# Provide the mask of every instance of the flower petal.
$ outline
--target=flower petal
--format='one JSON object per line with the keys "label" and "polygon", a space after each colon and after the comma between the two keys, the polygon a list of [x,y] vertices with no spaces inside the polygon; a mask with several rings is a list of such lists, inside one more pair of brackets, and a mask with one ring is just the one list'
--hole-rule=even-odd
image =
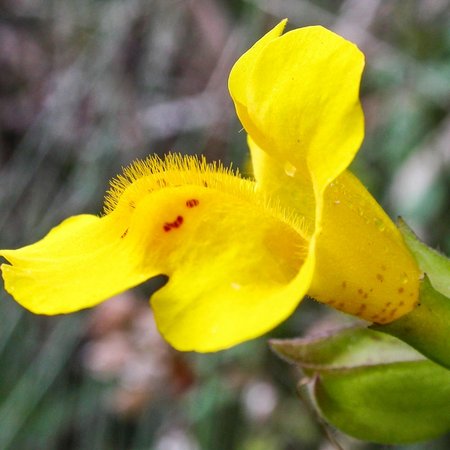
{"label": "flower petal", "polygon": [[[284,19],[261,38],[246,52],[242,55],[232,69],[229,79],[229,87],[237,108],[242,102],[242,106],[246,104],[245,100],[247,96],[247,84],[251,76],[251,72],[253,69],[253,65],[255,58],[261,54],[269,43],[281,36],[287,23],[287,19]],[[245,113],[245,106],[243,106],[242,113]]]}
{"label": "flower petal", "polygon": [[314,230],[316,200],[311,177],[306,167],[302,166],[296,167],[284,164],[264,151],[248,136],[248,143],[251,155],[252,166],[257,188],[263,192],[269,193],[272,198],[276,199],[288,209],[294,212],[304,219],[306,233],[310,236]]}
{"label": "flower petal", "polygon": [[154,158],[133,165],[114,181],[106,201],[107,215],[101,218],[93,216],[76,216],[62,223],[36,244],[17,250],[4,250],[0,252],[13,265],[3,264],[2,269],[8,291],[23,305],[34,312],[52,314],[73,311],[94,305],[112,295],[158,274],[167,274],[170,280],[152,299],[157,324],[164,337],[175,347],[182,350],[212,351],[223,349],[257,336],[274,327],[292,313],[310,285],[313,259],[307,257],[309,244],[302,221],[256,190],[253,182],[247,181],[225,169],[193,158],[170,155],[164,161]]}
{"label": "flower petal", "polygon": [[[372,322],[385,323],[390,322],[412,310],[417,303],[420,272],[399,231],[375,200],[359,181],[349,171],[345,171],[334,180],[326,189],[321,201],[320,224],[315,229],[313,220],[307,220],[307,228],[311,233],[316,230],[316,246],[310,250],[316,254],[316,264],[313,282],[307,293],[318,300],[345,312],[358,316]],[[314,194],[308,173],[301,170],[290,172],[286,172],[277,159],[260,150],[250,138],[249,143],[258,187],[262,190],[270,190],[274,198],[278,198],[287,208],[309,218],[313,215],[314,203]]]}
{"label": "flower petal", "polygon": [[45,314],[67,313],[93,306],[111,296],[138,284],[159,273],[146,267],[141,267],[142,253],[137,240],[131,240],[129,236],[125,238],[127,227],[113,215],[101,218],[91,215],[81,215],[69,218],[56,227],[45,237],[36,243],[17,250],[1,250],[0,255],[6,258],[12,265],[5,264],[1,266],[6,289],[20,304],[34,313]]}
{"label": "flower petal", "polygon": [[[308,257],[308,244],[303,221],[255,190],[254,184],[218,167],[192,163],[190,159],[174,161],[171,165],[170,158],[162,178],[158,178],[166,188],[155,191],[137,201],[138,191],[147,192],[148,186],[152,186],[151,177],[143,176],[120,195],[135,205],[136,233],[148,236],[147,243],[149,263],[152,267],[156,258],[162,272],[170,277],[168,283],[152,296],[151,301],[158,327],[163,336],[178,350],[217,351],[258,336],[271,329],[290,315],[303,297],[311,282],[313,259]],[[156,170],[152,176],[160,177]],[[121,210],[122,199],[117,206]]]}
{"label": "flower petal", "polygon": [[363,115],[359,100],[359,85],[365,58],[356,46],[337,35],[319,26],[308,27],[291,31],[277,38],[280,26],[261,39],[265,45],[255,45],[237,61],[230,74],[229,87],[239,117],[245,129],[260,148],[294,167],[308,167],[316,187],[322,189],[349,165],[359,147],[363,137]]}
{"label": "flower petal", "polygon": [[317,234],[315,275],[309,294],[341,310],[375,323],[388,323],[409,312],[417,305],[419,290],[420,271],[414,258],[406,246],[400,232],[380,206],[354,175],[347,170],[328,186],[324,194],[320,229]]}
{"label": "flower petal", "polygon": [[[170,277],[168,283],[152,296],[151,301],[158,327],[163,336],[178,350],[214,351],[223,349],[260,335],[275,326],[292,313],[309,286],[312,274],[310,263],[303,265],[307,249],[307,243],[293,226],[283,221],[269,208],[258,202],[257,197],[233,196],[226,192],[198,186],[182,186],[168,191],[164,190],[139,204],[136,211],[140,218],[142,229],[146,228],[152,217],[159,217],[161,237],[153,230],[148,247],[158,246],[158,259],[161,263],[163,272]],[[163,226],[168,223],[181,224],[166,231]]]}

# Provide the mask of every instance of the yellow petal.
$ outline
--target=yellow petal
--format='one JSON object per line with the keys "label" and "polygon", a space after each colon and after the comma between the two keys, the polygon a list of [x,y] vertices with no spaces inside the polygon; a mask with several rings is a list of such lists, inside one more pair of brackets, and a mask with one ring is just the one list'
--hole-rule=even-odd
{"label": "yellow petal", "polygon": [[229,88],[236,105],[236,108],[240,107],[242,99],[242,113],[245,113],[245,99],[247,95],[247,84],[251,77],[251,73],[253,69],[253,64],[256,57],[260,55],[268,44],[281,36],[287,23],[287,18],[279,23],[261,38],[246,52],[242,55],[232,69],[229,79]]}
{"label": "yellow petal", "polygon": [[382,323],[390,322],[412,310],[417,304],[418,299],[420,271],[411,253],[407,248],[399,231],[383,210],[354,175],[346,171],[327,187],[325,192],[321,220],[321,228],[317,235],[315,276],[309,294],[315,298],[348,313],[359,316],[371,322]]}
{"label": "yellow petal", "polygon": [[287,208],[295,212],[299,217],[303,217],[306,231],[310,237],[314,233],[316,203],[314,190],[310,174],[306,167],[302,166],[295,167],[294,165],[284,163],[278,159],[271,156],[263,150],[248,135],[248,142],[256,185],[259,190],[270,194],[272,198],[276,199]]}
{"label": "yellow petal", "polygon": [[12,265],[5,264],[1,267],[6,289],[20,304],[34,313],[45,314],[68,313],[92,306],[115,294],[134,286],[157,274],[149,268],[141,266],[142,252],[138,240],[132,240],[126,235],[127,227],[113,215],[101,218],[90,215],[80,215],[68,219],[55,228],[44,238],[36,243],[17,250],[1,250],[0,255],[6,258]]}
{"label": "yellow petal", "polygon": [[21,303],[31,311],[49,314],[72,311],[91,306],[118,292],[158,274],[167,274],[170,280],[152,299],[157,324],[165,338],[176,348],[184,350],[211,351],[223,349],[257,336],[272,328],[291,314],[311,283],[313,258],[305,258],[309,251],[302,221],[257,191],[252,182],[246,181],[217,165],[208,165],[193,158],[170,155],[164,161],[154,158],[133,165],[114,181],[106,202],[107,215],[101,218],[90,216],[77,216],[64,222],[41,241],[18,250],[4,250],[0,252],[12,265],[3,264],[3,273],[8,291]]}
{"label": "yellow petal", "polygon": [[261,150],[249,138],[249,143],[258,187],[262,190],[268,190],[285,206],[308,219],[306,228],[311,234],[315,233],[315,247],[310,247],[316,258],[315,274],[308,294],[318,300],[343,311],[360,317],[372,322],[385,323],[392,321],[413,309],[418,299],[418,286],[420,273],[416,263],[403,241],[402,237],[394,224],[357,178],[347,171],[343,173],[326,188],[318,215],[319,223],[315,227],[312,219],[314,207],[314,194],[308,173],[300,171],[286,171],[278,161]]}
{"label": "yellow petal", "polygon": [[[169,276],[169,282],[154,295],[151,301],[159,331],[178,350],[214,351],[223,349],[260,335],[277,325],[292,313],[308,289],[312,276],[313,258],[305,258],[309,251],[303,220],[255,190],[254,183],[244,180],[219,166],[207,166],[203,161],[199,163],[189,158],[179,159],[168,157],[163,171],[158,174],[158,169],[149,164],[153,176],[145,176],[146,167],[139,167],[127,175],[139,178],[123,191],[119,182],[118,191],[112,194],[119,197],[115,210],[125,209],[130,202],[135,208],[137,234],[148,235],[149,265],[155,265],[151,260],[156,258],[163,273]],[[154,190],[156,184],[163,185],[164,189]],[[151,191],[151,195],[141,196],[146,191]]]}
{"label": "yellow petal", "polygon": [[[291,314],[304,295],[311,279],[311,263],[304,265],[304,259],[307,252],[307,244],[294,227],[281,221],[266,208],[258,204],[257,198],[232,196],[226,192],[202,187],[189,186],[177,188],[170,192],[162,192],[137,207],[146,210],[147,216],[141,215],[142,227],[147,227],[151,217],[159,215],[161,225],[180,219],[181,225],[168,231],[159,240],[166,240],[158,246],[164,270],[169,277],[168,283],[153,296],[151,301],[159,331],[174,347],[181,350],[214,351],[229,347],[262,334],[275,326]],[[186,208],[189,202],[196,207]]]}
{"label": "yellow petal", "polygon": [[256,45],[237,61],[230,74],[229,88],[235,104],[237,113],[245,129],[260,148],[286,163],[298,168],[308,167],[317,190],[321,190],[350,164],[359,147],[363,137],[363,115],[359,101],[359,85],[364,62],[363,55],[356,46],[337,35],[319,26],[308,27],[291,31],[280,37],[276,37],[280,26],[268,36],[262,38],[264,45]]}

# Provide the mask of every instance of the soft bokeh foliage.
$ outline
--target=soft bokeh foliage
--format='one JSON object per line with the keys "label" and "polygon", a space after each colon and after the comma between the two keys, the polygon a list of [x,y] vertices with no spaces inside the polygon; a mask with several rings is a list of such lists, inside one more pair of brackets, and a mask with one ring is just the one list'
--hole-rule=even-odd
{"label": "soft bokeh foliage", "polygon": [[[14,247],[41,237],[49,228],[71,214],[100,211],[107,180],[135,158],[171,150],[205,154],[209,160],[232,161],[246,170],[247,148],[227,92],[226,81],[231,65],[248,46],[282,18],[289,17],[291,27],[322,24],[357,43],[366,55],[367,69],[363,82],[362,99],[366,117],[367,137],[353,168],[392,216],[401,214],[426,241],[450,253],[448,196],[450,179],[448,145],[450,131],[448,82],[450,41],[447,0],[390,1],[329,0],[268,2],[259,0],[194,0],[183,2],[172,0],[84,1],[8,0],[2,3],[0,30],[0,248]],[[153,334],[146,298],[156,286],[154,281],[126,297],[113,300],[98,311],[60,318],[38,318],[22,311],[3,291],[0,306],[0,449],[124,449],[277,450],[326,448],[326,436],[295,396],[293,371],[270,353],[264,338],[216,355],[180,355],[170,349]],[[348,319],[305,301],[300,312],[271,334],[277,338],[303,335],[315,323],[317,328]],[[445,438],[431,444],[397,447],[410,450],[448,448]],[[380,449],[375,445],[349,442],[338,436],[346,448]]]}

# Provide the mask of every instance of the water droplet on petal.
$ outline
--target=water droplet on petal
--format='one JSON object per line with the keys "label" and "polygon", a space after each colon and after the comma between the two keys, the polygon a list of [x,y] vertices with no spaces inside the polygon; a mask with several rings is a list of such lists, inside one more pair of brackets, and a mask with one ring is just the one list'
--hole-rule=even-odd
{"label": "water droplet on petal", "polygon": [[408,275],[405,272],[404,274],[403,272],[402,277],[401,279],[403,284],[404,284],[408,283],[409,279]]}
{"label": "water droplet on petal", "polygon": [[379,218],[375,218],[374,221],[375,224],[378,229],[378,230],[383,231],[385,230],[385,225],[384,221]]}
{"label": "water droplet on petal", "polygon": [[297,169],[295,166],[288,162],[286,162],[284,168],[285,172],[287,176],[294,177],[296,173]]}

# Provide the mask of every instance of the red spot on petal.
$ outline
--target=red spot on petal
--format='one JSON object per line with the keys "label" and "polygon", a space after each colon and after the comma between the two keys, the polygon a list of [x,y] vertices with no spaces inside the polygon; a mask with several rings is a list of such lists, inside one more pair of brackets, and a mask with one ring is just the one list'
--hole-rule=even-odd
{"label": "red spot on petal", "polygon": [[188,208],[192,208],[198,206],[199,204],[199,200],[197,199],[191,199],[186,201],[186,205]]}
{"label": "red spot on petal", "polygon": [[177,216],[177,218],[172,222],[167,222],[163,225],[163,229],[165,232],[169,232],[171,230],[175,228],[179,228],[182,224],[184,219],[183,218],[182,216]]}

